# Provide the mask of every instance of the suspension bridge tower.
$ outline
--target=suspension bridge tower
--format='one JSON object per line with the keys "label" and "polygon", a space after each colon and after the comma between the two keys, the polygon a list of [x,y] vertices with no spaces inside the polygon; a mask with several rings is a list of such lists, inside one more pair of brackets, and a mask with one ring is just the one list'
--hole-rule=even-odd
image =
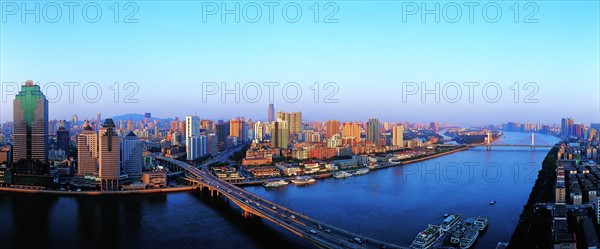
{"label": "suspension bridge tower", "polygon": [[535,144],[534,140],[535,138],[533,130],[531,133],[531,150],[535,150]]}
{"label": "suspension bridge tower", "polygon": [[486,148],[489,152],[491,149],[491,133],[492,132],[488,131],[487,132],[486,146],[487,146]]}

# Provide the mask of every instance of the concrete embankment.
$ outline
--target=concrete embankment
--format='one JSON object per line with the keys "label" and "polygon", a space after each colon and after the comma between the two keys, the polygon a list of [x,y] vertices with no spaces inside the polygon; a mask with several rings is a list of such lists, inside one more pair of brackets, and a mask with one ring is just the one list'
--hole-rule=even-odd
{"label": "concrete embankment", "polygon": [[0,187],[0,192],[20,193],[25,194],[47,194],[52,195],[75,196],[99,196],[122,195],[133,195],[146,194],[169,193],[187,191],[193,190],[197,187],[178,187],[159,189],[128,190],[122,191],[67,191],[45,190],[30,189],[20,188],[14,188]]}

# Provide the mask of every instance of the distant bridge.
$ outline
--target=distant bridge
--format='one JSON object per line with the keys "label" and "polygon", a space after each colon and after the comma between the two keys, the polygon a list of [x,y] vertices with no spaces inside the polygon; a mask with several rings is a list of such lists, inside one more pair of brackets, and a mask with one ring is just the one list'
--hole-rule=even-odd
{"label": "distant bridge", "polygon": [[[276,204],[224,181],[211,174],[206,167],[202,167],[202,170],[180,161],[164,157],[156,157],[156,159],[172,170],[181,170],[185,171],[185,180],[189,182],[193,185],[198,186],[204,190],[208,190],[213,197],[222,196],[233,202],[243,210],[245,217],[254,215],[270,221],[275,224],[320,247],[325,248],[339,248],[343,247],[352,248],[408,248],[385,242],[354,233],[316,220],[291,210],[283,206]],[[360,241],[355,240],[357,237]]]}

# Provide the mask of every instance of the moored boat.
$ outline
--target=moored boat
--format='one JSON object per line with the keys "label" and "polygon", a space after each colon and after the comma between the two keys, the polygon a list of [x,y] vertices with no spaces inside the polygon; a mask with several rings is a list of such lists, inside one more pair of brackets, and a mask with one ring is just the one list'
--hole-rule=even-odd
{"label": "moored boat", "polygon": [[486,229],[489,223],[489,221],[487,217],[480,216],[482,217],[476,217],[474,224],[477,226],[479,231],[482,231]]}
{"label": "moored boat", "polygon": [[361,175],[369,173],[371,171],[367,168],[362,168],[364,169],[360,169],[356,171],[351,175],[353,175],[358,176],[356,175]]}
{"label": "moored boat", "polygon": [[431,225],[429,225],[427,229],[423,231],[418,234],[413,242],[410,247],[412,249],[427,249],[432,247],[432,246],[435,242],[442,234],[439,226]]}
{"label": "moored boat", "polygon": [[284,186],[288,184],[288,182],[282,179],[281,180],[273,181],[267,181],[263,183],[263,186],[266,188],[276,188]]}
{"label": "moored boat", "polygon": [[441,226],[440,225],[440,229],[442,232],[446,232],[448,231],[461,220],[461,215],[459,214],[452,214],[445,218],[444,220]]}
{"label": "moored boat", "polygon": [[315,179],[309,176],[299,176],[294,179],[291,180],[292,183],[296,185],[301,185],[313,183],[316,181]]}
{"label": "moored boat", "polygon": [[479,235],[479,231],[477,227],[478,226],[472,226],[467,228],[460,241],[460,248],[462,249],[466,249],[472,247],[472,246],[476,240]]}
{"label": "moored boat", "polygon": [[337,172],[332,176],[337,179],[343,178],[346,178],[351,176],[353,175],[345,171],[338,171],[340,172]]}

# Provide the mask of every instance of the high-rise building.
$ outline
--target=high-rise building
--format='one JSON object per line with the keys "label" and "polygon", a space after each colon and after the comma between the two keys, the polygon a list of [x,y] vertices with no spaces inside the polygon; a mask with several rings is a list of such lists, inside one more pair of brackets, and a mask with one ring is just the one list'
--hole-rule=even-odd
{"label": "high-rise building", "polygon": [[270,123],[274,121],[275,121],[275,115],[274,104],[270,103],[272,104],[269,104],[268,111],[268,122]]}
{"label": "high-rise building", "polygon": [[239,142],[240,141],[242,142],[247,140],[248,136],[248,126],[246,122],[241,118],[236,118],[238,119],[233,119],[229,121],[230,127],[230,136],[237,137]]}
{"label": "high-rise building", "polygon": [[15,162],[24,159],[31,161],[39,161],[45,164],[48,160],[48,101],[41,91],[39,86],[34,84],[30,79],[25,84],[21,86],[21,90],[16,96],[13,102],[13,114],[14,128],[13,139],[14,143],[13,152],[13,161]]}
{"label": "high-rise building", "polygon": [[290,137],[294,136],[298,139],[300,137],[303,129],[302,128],[302,113],[300,112],[293,112],[289,113],[280,111],[281,112],[277,112],[277,120],[280,121],[278,120],[286,121],[287,123]]}
{"label": "high-rise building", "polygon": [[130,132],[134,130],[135,129],[134,126],[133,120],[129,119],[131,120],[128,120],[127,125],[127,131]]}
{"label": "high-rise building", "polygon": [[123,141],[123,164],[125,173],[129,178],[133,178],[137,180],[141,179],[142,171],[142,163],[143,159],[142,152],[142,142],[133,132],[129,132]]}
{"label": "high-rise building", "polygon": [[398,125],[393,127],[393,145],[398,146],[403,146],[404,143],[403,138],[403,132],[404,130],[402,125]]}
{"label": "high-rise building", "polygon": [[98,142],[97,140],[98,136],[97,135],[89,124],[84,125],[83,131],[79,134],[77,142],[78,148],[77,152],[78,154],[78,169],[77,171],[78,175],[97,175]]}
{"label": "high-rise building", "polygon": [[273,147],[283,148],[286,149],[288,148],[289,130],[288,126],[288,122],[280,119],[276,120],[278,121],[273,122],[272,129],[272,137],[271,142]]}
{"label": "high-rise building", "polygon": [[203,156],[207,155],[208,151],[207,142],[207,136],[203,135],[199,136],[194,136],[187,138],[189,139],[189,143],[187,156],[187,160],[195,160],[200,158]]}
{"label": "high-rise building", "polygon": [[574,119],[573,119],[569,117],[565,118],[562,118],[561,123],[561,134],[563,138],[567,138],[573,135],[573,127],[575,123]]}
{"label": "high-rise building", "polygon": [[259,141],[263,141],[264,137],[263,126],[262,122],[258,121],[254,123],[254,135],[255,139]]}
{"label": "high-rise building", "polygon": [[118,181],[120,169],[120,145],[119,140],[113,120],[109,118],[105,120],[103,125],[98,135],[98,148],[99,176],[101,180],[101,189],[104,191],[114,191],[119,189]]}
{"label": "high-rise building", "polygon": [[337,120],[328,120],[326,123],[326,138],[329,139],[333,137],[334,135],[339,134],[340,128],[340,122]]}
{"label": "high-rise building", "polygon": [[62,150],[64,151],[66,155],[68,155],[70,150],[70,138],[69,131],[64,127],[59,127],[56,133],[57,143],[57,149]]}
{"label": "high-rise building", "polygon": [[215,133],[214,129],[213,128],[213,122],[210,120],[202,120],[201,123],[201,130],[202,128],[205,132],[205,134]]}
{"label": "high-rise building", "polygon": [[373,142],[377,143],[379,142],[380,134],[380,123],[378,119],[376,118],[370,118],[367,124],[367,141],[369,142]]}
{"label": "high-rise building", "polygon": [[151,113],[145,113],[144,116],[144,122],[145,124],[149,124],[151,123],[151,119],[152,119]]}
{"label": "high-rise building", "polygon": [[217,144],[219,149],[223,149],[223,147],[225,144],[225,142],[230,134],[230,126],[228,122],[222,123],[222,122],[216,125]]}
{"label": "high-rise building", "polygon": [[99,111],[96,116],[95,125],[96,123],[95,127],[97,132],[98,132],[102,123],[101,120],[101,114]]}
{"label": "high-rise building", "polygon": [[200,119],[196,116],[186,116],[186,128],[185,130],[186,144],[187,160],[194,160],[198,158],[196,153],[194,153],[192,145],[192,138],[200,135]]}
{"label": "high-rise building", "polygon": [[342,137],[345,138],[352,137],[357,143],[360,139],[360,133],[361,131],[360,124],[355,122],[345,122],[344,124],[343,122],[342,133]]}

